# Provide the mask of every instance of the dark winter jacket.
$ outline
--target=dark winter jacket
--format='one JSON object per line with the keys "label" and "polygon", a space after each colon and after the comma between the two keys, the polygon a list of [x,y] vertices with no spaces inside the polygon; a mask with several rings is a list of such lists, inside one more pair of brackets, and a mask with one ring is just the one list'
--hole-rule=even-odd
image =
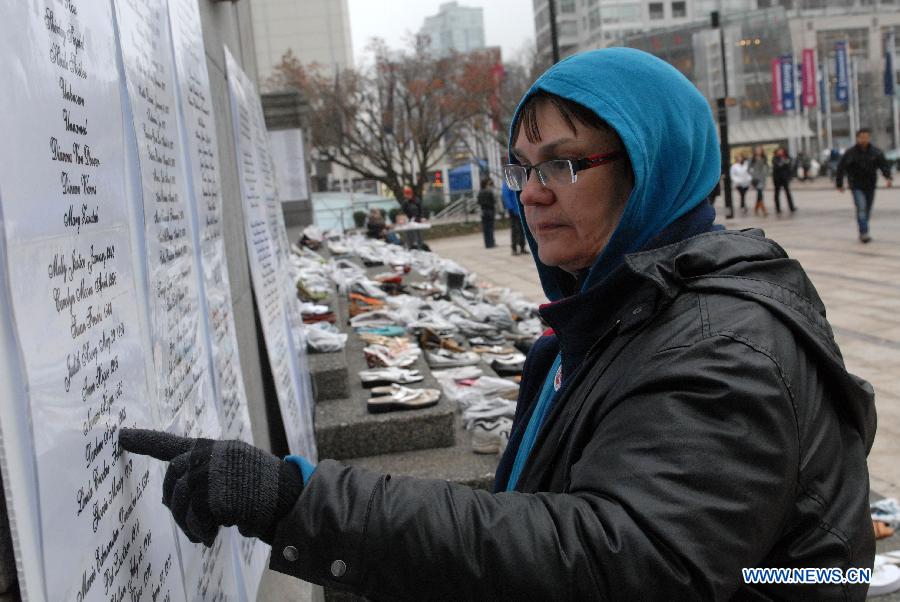
{"label": "dark winter jacket", "polygon": [[402,205],[402,208],[409,221],[420,221],[424,217],[424,213],[422,203],[417,199],[414,198],[409,200],[405,200]]}
{"label": "dark winter jacket", "polygon": [[[865,586],[744,585],[742,567],[871,567],[874,550],[865,456],[872,443],[875,418],[871,387],[846,372],[818,295],[798,264],[758,231],[708,233],[662,248],[631,255],[613,277],[619,296],[591,290],[543,309],[565,358],[584,356],[583,362],[565,368],[573,372],[562,400],[553,408],[516,492],[492,494],[443,481],[383,475],[329,461],[321,462],[289,516],[279,526],[273,547],[271,567],[313,582],[356,591],[376,599],[519,600],[865,599]],[[521,399],[517,429],[527,420],[530,399]],[[541,378],[535,351],[524,371]],[[287,546],[294,546],[299,557],[291,562],[282,555]]]}
{"label": "dark winter jacket", "polygon": [[481,210],[481,215],[489,217],[494,217],[496,210],[496,197],[491,189],[481,189],[476,197]]}
{"label": "dark winter jacket", "polygon": [[[271,568],[318,583],[354,591],[375,599],[456,600],[595,600],[864,599],[866,586],[744,585],[742,567],[871,567],[874,553],[865,458],[874,437],[875,417],[872,387],[846,372],[819,297],[801,268],[761,232],[709,231],[712,209],[702,202],[720,175],[718,148],[709,104],[681,74],[661,60],[632,49],[613,48],[576,55],[556,64],[533,85],[591,108],[621,136],[634,174],[634,187],[616,229],[590,269],[575,276],[541,261],[536,239],[527,234],[549,304],[540,311],[555,331],[535,344],[526,362],[513,431],[492,493],[438,480],[385,475],[327,460],[321,462],[274,537]],[[549,366],[559,352],[562,359],[562,383],[513,492],[505,492],[511,463]]]}
{"label": "dark winter jacket", "polygon": [[772,165],[772,172],[773,184],[780,186],[788,185],[792,177],[792,165],[793,163],[790,157],[786,156],[782,157],[777,155],[773,158]]}
{"label": "dark winter jacket", "polygon": [[855,145],[845,152],[838,163],[836,174],[836,187],[842,188],[845,173],[849,179],[849,188],[869,191],[874,191],[877,183],[877,171],[881,170],[885,178],[891,179],[890,166],[881,150],[870,144],[865,150],[859,145]]}

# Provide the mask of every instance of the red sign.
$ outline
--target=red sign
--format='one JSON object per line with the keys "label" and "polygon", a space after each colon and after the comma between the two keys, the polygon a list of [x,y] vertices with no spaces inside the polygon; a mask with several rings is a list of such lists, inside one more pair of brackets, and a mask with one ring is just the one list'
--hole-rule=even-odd
{"label": "red sign", "polygon": [[813,107],[817,106],[817,68],[814,49],[804,49],[802,53],[802,99],[804,107]]}
{"label": "red sign", "polygon": [[772,97],[771,101],[773,113],[776,114],[782,114],[784,113],[782,101],[782,74],[781,61],[778,57],[771,60],[772,86]]}

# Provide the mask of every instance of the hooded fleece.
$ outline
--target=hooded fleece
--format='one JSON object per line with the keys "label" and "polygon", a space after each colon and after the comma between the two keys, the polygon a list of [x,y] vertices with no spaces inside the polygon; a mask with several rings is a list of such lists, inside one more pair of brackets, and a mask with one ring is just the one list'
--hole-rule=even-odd
{"label": "hooded fleece", "polygon": [[[601,282],[622,264],[625,255],[642,249],[675,222],[690,213],[696,214],[695,221],[711,225],[715,211],[694,211],[718,182],[721,167],[718,142],[709,104],[693,84],[672,66],[650,54],[630,48],[611,48],[574,55],[553,66],[534,83],[519,103],[511,126],[509,148],[513,147],[517,138],[522,107],[537,91],[544,91],[577,103],[593,111],[616,131],[625,146],[634,176],[634,185],[621,218],[609,241],[586,273],[577,275],[583,291]],[[563,379],[562,357],[556,357],[540,390],[538,403],[521,441],[508,483],[510,489],[514,488]],[[524,210],[519,210],[545,294],[552,301],[561,300],[571,291],[573,276],[560,268],[544,264],[539,258],[538,245],[528,228]],[[603,200],[584,198],[583,203],[599,203]]]}
{"label": "hooded fleece", "polygon": [[[639,250],[671,224],[704,201],[719,179],[721,168],[718,139],[709,104],[692,83],[671,65],[645,52],[628,48],[608,48],[574,55],[552,66],[528,90],[517,107],[510,130],[510,148],[515,145],[522,106],[538,91],[544,91],[577,103],[593,111],[616,131],[624,144],[634,175],[634,187],[616,229],[582,282],[582,291],[599,282],[621,264],[625,255]],[[538,244],[528,229],[524,211],[519,211],[547,299],[555,301],[565,296],[573,277],[560,268],[545,265],[538,259]],[[583,199],[586,203],[602,201],[598,199]]]}

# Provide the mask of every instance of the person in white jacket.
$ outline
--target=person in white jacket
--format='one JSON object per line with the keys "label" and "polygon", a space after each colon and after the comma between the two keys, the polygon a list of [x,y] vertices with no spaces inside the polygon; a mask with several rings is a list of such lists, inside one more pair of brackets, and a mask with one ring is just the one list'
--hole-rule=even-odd
{"label": "person in white jacket", "polygon": [[752,181],[752,178],[749,172],[749,166],[746,158],[743,154],[738,154],[730,169],[730,177],[732,182],[737,189],[740,195],[740,208],[745,215],[747,211],[745,198]]}

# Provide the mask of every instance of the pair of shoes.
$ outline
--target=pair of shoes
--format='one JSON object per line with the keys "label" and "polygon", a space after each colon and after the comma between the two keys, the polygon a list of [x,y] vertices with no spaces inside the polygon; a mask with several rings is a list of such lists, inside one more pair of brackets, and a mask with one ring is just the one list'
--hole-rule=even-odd
{"label": "pair of shoes", "polygon": [[351,318],[355,317],[361,314],[384,308],[384,301],[373,297],[366,296],[359,293],[353,292],[348,295],[349,301],[348,311]]}
{"label": "pair of shoes", "polygon": [[481,363],[481,358],[479,354],[471,352],[455,352],[448,349],[436,349],[426,351],[426,358],[430,366],[436,369],[474,365]]}
{"label": "pair of shoes", "polygon": [[367,401],[367,408],[370,413],[379,413],[395,411],[422,409],[436,405],[440,397],[440,391],[436,389],[413,389],[395,384],[385,387],[379,387],[371,389],[374,396]]}
{"label": "pair of shoes", "polygon": [[452,338],[448,337],[442,337],[432,329],[426,327],[421,330],[418,339],[420,347],[424,349],[447,349],[456,352],[465,352],[465,349],[456,341]]}
{"label": "pair of shoes", "polygon": [[356,329],[361,338],[365,335],[373,335],[381,337],[399,337],[406,334],[406,329],[401,326],[386,326],[376,327],[364,326]]}
{"label": "pair of shoes", "polygon": [[424,377],[418,370],[412,370],[395,367],[388,367],[384,368],[372,369],[360,371],[358,374],[361,380],[363,388],[370,388],[394,384],[409,384],[422,381]]}
{"label": "pair of shoes", "polygon": [[312,325],[305,329],[307,349],[311,352],[320,353],[332,353],[341,351],[345,346],[348,335],[339,331],[335,326],[326,322],[323,322]]}
{"label": "pair of shoes", "polygon": [[416,363],[422,351],[417,347],[408,347],[404,349],[398,348],[393,349],[389,347],[381,345],[369,345],[363,349],[369,368],[386,367],[408,368]]}
{"label": "pair of shoes", "polygon": [[860,234],[859,238],[860,242],[864,243],[868,243],[872,240],[871,236],[867,233],[862,233],[864,234]]}

